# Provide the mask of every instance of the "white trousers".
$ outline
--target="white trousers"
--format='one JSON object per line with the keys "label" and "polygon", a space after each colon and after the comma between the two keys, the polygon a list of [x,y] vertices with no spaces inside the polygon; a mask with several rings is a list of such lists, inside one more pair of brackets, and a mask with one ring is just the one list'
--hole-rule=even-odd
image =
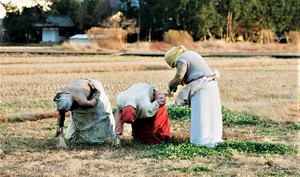
{"label": "white trousers", "polygon": [[197,145],[210,147],[214,147],[217,143],[223,142],[222,137],[222,132],[223,126],[222,119],[221,104],[219,90],[217,81],[211,81],[207,83],[191,97],[191,117],[190,138],[190,142]]}

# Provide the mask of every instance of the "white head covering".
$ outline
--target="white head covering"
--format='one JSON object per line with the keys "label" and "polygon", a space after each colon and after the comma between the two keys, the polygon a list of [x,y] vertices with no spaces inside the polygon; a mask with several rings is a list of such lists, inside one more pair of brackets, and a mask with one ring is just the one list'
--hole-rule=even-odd
{"label": "white head covering", "polygon": [[72,104],[72,100],[70,95],[65,93],[59,93],[55,96],[54,101],[56,101],[57,107],[57,111],[66,111],[64,112],[70,111]]}

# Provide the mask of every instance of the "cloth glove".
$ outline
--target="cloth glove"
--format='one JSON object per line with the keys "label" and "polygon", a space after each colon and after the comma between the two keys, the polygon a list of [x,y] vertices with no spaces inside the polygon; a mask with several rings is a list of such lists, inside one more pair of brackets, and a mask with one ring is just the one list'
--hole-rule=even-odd
{"label": "cloth glove", "polygon": [[154,100],[155,100],[160,104],[158,105],[162,106],[166,104],[166,98],[164,94],[158,91],[155,91],[154,94]]}
{"label": "cloth glove", "polygon": [[57,145],[57,148],[62,149],[68,149],[68,147],[65,141],[63,133],[63,127],[61,127],[58,125],[56,125],[56,137],[57,137],[59,141]]}
{"label": "cloth glove", "polygon": [[57,137],[61,134],[63,133],[63,127],[58,126],[60,125],[55,125],[57,126],[54,128],[56,128],[56,132],[55,137]]}
{"label": "cloth glove", "polygon": [[114,145],[119,148],[121,147],[121,139],[120,135],[116,135],[115,139],[114,140]]}

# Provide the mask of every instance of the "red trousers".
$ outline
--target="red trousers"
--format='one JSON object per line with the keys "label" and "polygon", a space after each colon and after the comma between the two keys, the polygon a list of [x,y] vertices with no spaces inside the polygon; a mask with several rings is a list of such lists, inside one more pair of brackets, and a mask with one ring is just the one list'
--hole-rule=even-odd
{"label": "red trousers", "polygon": [[169,141],[171,137],[170,128],[170,122],[167,109],[165,105],[161,107],[157,111],[156,115],[151,118],[141,118],[137,119],[131,124],[132,128],[132,135],[134,139],[142,143],[143,144],[149,144],[147,145],[157,144]]}

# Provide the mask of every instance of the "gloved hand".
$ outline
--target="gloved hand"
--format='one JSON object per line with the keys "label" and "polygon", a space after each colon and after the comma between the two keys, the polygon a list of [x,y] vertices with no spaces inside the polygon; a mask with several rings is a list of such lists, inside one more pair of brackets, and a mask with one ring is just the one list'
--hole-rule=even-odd
{"label": "gloved hand", "polygon": [[169,87],[169,91],[172,92],[176,92],[177,90],[177,85],[176,87],[170,86]]}
{"label": "gloved hand", "polygon": [[119,148],[121,147],[121,140],[120,135],[116,135],[116,137],[114,139],[114,145]]}
{"label": "gloved hand", "polygon": [[63,127],[61,127],[58,125],[56,125],[56,139],[57,137],[59,141],[57,145],[57,148],[62,149],[68,149],[68,147],[65,141],[63,133]]}
{"label": "gloved hand", "polygon": [[62,132],[63,134],[63,127],[61,127],[58,125],[56,125],[55,128],[56,128],[56,132],[55,137],[58,137]]}
{"label": "gloved hand", "polygon": [[160,104],[158,105],[162,106],[166,104],[166,98],[164,94],[158,91],[155,91],[154,94],[154,100],[155,100]]}

